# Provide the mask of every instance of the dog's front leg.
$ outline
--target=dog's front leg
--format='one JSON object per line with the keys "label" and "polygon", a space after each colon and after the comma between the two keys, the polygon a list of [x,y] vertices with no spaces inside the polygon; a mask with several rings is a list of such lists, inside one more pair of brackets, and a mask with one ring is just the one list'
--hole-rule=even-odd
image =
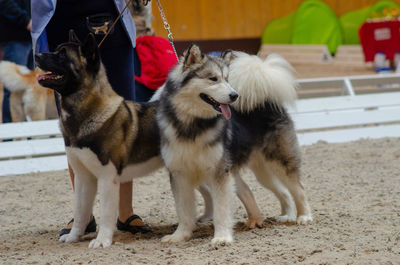
{"label": "dog's front leg", "polygon": [[214,237],[211,244],[215,245],[221,245],[233,242],[232,229],[233,224],[232,221],[232,210],[233,196],[234,192],[232,179],[227,172],[217,176],[213,179],[210,182],[211,193],[213,198],[214,212],[214,230],[215,228]]}
{"label": "dog's front leg", "polygon": [[102,176],[98,178],[98,185],[100,204],[100,218],[99,231],[97,237],[90,242],[89,248],[98,248],[102,246],[104,248],[111,246],[114,232],[117,221],[118,211],[119,196],[119,192],[120,184],[119,178],[116,174],[113,176]]}
{"label": "dog's front leg", "polygon": [[192,236],[192,232],[195,226],[196,209],[195,206],[195,195],[193,186],[186,176],[181,175],[173,177],[171,173],[170,178],[171,186],[173,193],[175,201],[176,209],[178,217],[178,226],[176,230],[173,234],[162,237],[162,242],[172,243],[176,243],[188,240]]}
{"label": "dog's front leg", "polygon": [[60,237],[60,242],[64,242],[68,243],[75,242],[79,240],[80,236],[84,235],[86,227],[90,220],[91,212],[92,214],[93,205],[97,187],[96,183],[96,179],[80,162],[73,159],[69,159],[74,173],[75,173],[74,198],[74,222],[70,233],[64,235]]}

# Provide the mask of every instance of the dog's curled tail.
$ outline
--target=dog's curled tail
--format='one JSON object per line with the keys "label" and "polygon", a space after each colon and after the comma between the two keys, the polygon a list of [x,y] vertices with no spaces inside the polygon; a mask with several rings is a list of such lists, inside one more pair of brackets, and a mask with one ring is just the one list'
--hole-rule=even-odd
{"label": "dog's curled tail", "polygon": [[231,105],[239,112],[249,112],[258,107],[262,107],[267,102],[281,109],[284,103],[293,104],[297,96],[296,90],[298,85],[294,74],[294,70],[290,64],[283,58],[276,54],[271,54],[264,60],[254,55],[248,55],[240,52],[235,54],[235,58],[231,62],[229,68],[229,82],[239,95],[238,100]]}
{"label": "dog's curled tail", "polygon": [[30,70],[27,67],[20,65],[7,61],[0,61],[0,82],[4,84],[4,86],[12,92],[21,91],[28,89],[32,86],[32,82],[36,82],[36,75]]}

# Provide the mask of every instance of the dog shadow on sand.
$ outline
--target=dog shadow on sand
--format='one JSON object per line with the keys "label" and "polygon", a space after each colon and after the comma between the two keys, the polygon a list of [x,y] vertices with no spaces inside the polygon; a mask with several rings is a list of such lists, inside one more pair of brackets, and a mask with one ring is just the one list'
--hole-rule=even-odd
{"label": "dog shadow on sand", "polygon": [[[132,234],[128,232],[116,231],[113,239],[114,243],[118,242],[122,244],[129,244],[134,242],[138,240],[155,240],[153,239],[161,240],[162,237],[173,233],[177,229],[178,224],[159,225],[154,225],[150,224],[152,227],[153,232],[141,234],[143,233]],[[212,221],[204,223],[197,223],[197,226],[193,233],[192,239],[203,239],[212,238],[214,233],[214,229]],[[286,224],[278,223],[274,218],[270,217],[264,220],[262,227],[258,228],[253,228],[257,230],[262,229],[267,229],[276,226],[280,226],[284,225],[286,226],[297,225],[294,223],[288,223]],[[252,230],[246,227],[244,222],[237,222],[234,226],[235,233],[239,233],[248,231]],[[96,237],[96,233],[92,233],[84,236],[82,240],[86,241],[90,241]]]}
{"label": "dog shadow on sand", "polygon": [[[177,224],[160,225],[158,224],[150,224],[154,232],[142,234],[140,233],[136,234],[132,234],[128,232],[122,232],[117,230],[114,235],[113,242],[117,245],[121,244],[130,246],[129,245],[138,241],[160,241],[163,236],[171,234],[176,230]],[[48,244],[52,244],[59,239],[58,234],[58,229],[50,229],[52,230],[44,229],[46,230],[32,231],[28,235],[32,236],[32,240],[24,239],[29,243],[36,244],[38,238],[42,238],[41,240],[48,242]],[[214,233],[214,229],[211,221],[204,223],[198,223],[196,228],[193,233],[192,240],[211,240]],[[273,218],[270,217],[265,219],[261,228],[254,228],[254,231],[262,230],[284,225],[288,226],[295,225],[290,223],[286,224],[279,223]],[[80,241],[81,242],[74,246],[83,246],[87,244],[96,237],[97,233],[91,233],[82,237]],[[245,222],[237,222],[234,226],[235,233],[245,233],[251,230],[245,226]]]}

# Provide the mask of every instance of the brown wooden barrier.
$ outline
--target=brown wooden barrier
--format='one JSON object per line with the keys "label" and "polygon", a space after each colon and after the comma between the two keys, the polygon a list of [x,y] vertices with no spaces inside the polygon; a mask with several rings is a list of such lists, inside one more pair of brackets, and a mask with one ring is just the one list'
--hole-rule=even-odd
{"label": "brown wooden barrier", "polygon": [[[265,26],[271,20],[285,16],[297,9],[303,0],[161,0],[165,12],[176,40],[206,40],[256,38],[260,37]],[[376,2],[379,0],[324,0],[332,9],[335,13],[339,16],[349,11],[359,9]],[[153,25],[157,35],[166,37],[155,0],[153,0],[153,13],[155,18]],[[400,0],[394,1],[400,4]]]}

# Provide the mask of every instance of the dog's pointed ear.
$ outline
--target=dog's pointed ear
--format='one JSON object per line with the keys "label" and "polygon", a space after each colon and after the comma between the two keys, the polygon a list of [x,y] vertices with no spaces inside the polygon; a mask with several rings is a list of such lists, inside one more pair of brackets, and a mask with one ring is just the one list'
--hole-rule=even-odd
{"label": "dog's pointed ear", "polygon": [[233,51],[233,50],[228,49],[230,50],[228,50],[224,51],[221,56],[222,58],[228,66],[230,65],[232,61],[236,58],[236,56]]}
{"label": "dog's pointed ear", "polygon": [[201,52],[199,47],[197,45],[193,44],[184,52],[184,61],[183,66],[184,64],[184,68],[188,68],[190,66],[194,64],[200,64],[204,56]]}
{"label": "dog's pointed ear", "polygon": [[69,32],[69,42],[80,43],[80,41],[76,35],[73,29],[70,29]]}
{"label": "dog's pointed ear", "polygon": [[92,33],[89,33],[82,47],[82,52],[87,61],[87,67],[96,72],[96,74],[98,70],[100,65],[100,58],[99,51],[95,37]]}
{"label": "dog's pointed ear", "polygon": [[89,33],[82,47],[82,50],[87,59],[94,59],[98,53],[98,49],[95,37],[92,33]]}

